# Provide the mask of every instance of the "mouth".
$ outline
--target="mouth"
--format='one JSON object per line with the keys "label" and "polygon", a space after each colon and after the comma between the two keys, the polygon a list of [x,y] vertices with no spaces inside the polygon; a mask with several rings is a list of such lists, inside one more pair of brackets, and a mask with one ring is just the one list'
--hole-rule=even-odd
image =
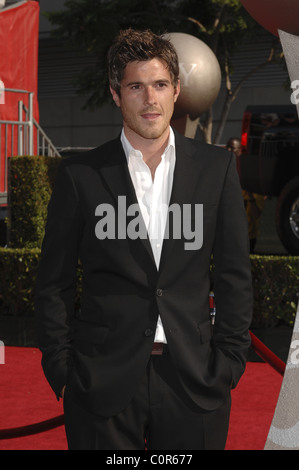
{"label": "mouth", "polygon": [[143,113],[145,114],[141,114],[141,117],[146,120],[149,121],[154,121],[160,117],[160,113]]}

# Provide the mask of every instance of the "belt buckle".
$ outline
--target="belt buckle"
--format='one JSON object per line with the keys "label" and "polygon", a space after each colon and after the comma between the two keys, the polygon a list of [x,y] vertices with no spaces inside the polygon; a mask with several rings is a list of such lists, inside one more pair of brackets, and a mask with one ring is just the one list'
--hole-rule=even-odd
{"label": "belt buckle", "polygon": [[153,344],[152,353],[150,354],[155,355],[162,355],[163,353],[163,343],[155,343]]}

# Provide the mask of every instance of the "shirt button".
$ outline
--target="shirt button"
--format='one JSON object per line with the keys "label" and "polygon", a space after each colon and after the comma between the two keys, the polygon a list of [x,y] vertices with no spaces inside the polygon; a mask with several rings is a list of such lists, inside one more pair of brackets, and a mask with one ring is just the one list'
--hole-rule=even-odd
{"label": "shirt button", "polygon": [[144,333],[146,337],[149,337],[153,335],[154,333],[152,329],[148,328],[149,329],[146,329]]}
{"label": "shirt button", "polygon": [[158,297],[162,297],[163,293],[163,290],[159,288],[159,289],[156,290],[156,294]]}

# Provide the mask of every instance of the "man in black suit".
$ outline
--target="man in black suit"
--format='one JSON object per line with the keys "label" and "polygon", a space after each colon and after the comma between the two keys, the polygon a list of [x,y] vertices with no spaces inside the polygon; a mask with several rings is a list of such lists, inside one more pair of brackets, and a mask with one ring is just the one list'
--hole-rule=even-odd
{"label": "man in black suit", "polygon": [[[251,321],[252,295],[246,217],[233,155],[225,150],[185,138],[171,129],[170,121],[180,89],[178,58],[169,40],[151,33],[125,30],[114,41],[108,55],[108,64],[111,94],[123,117],[123,129],[120,137],[89,152],[62,161],[50,203],[36,291],[36,317],[44,372],[57,397],[64,399],[66,433],[70,449],[143,450],[146,441],[147,449],[224,449],[230,411],[230,389],[235,387],[245,369],[247,350],[250,344],[248,329]],[[81,311],[74,313],[76,269],[79,258],[83,268]],[[211,257],[215,266],[213,278],[217,312],[212,330],[209,309],[210,273]]]}

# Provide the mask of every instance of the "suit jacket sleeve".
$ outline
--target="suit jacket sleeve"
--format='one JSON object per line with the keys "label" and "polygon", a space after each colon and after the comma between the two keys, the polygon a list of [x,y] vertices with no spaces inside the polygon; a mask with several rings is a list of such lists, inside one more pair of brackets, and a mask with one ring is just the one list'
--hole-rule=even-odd
{"label": "suit jacket sleeve", "polygon": [[251,268],[249,255],[248,224],[244,208],[244,204],[236,168],[235,156],[232,154],[223,187],[218,213],[214,251],[214,263],[215,267],[214,284],[216,307],[216,319],[213,340],[219,355],[224,354],[230,363],[232,374],[232,388],[236,385],[245,368],[247,352],[250,345],[249,329],[252,316],[252,291]]}
{"label": "suit jacket sleeve", "polygon": [[58,398],[66,381],[71,359],[70,354],[70,341],[71,325],[74,314],[74,305],[75,297],[80,225],[79,204],[75,186],[66,164],[62,161],[58,173],[50,202],[48,208],[48,215],[45,234],[36,286],[35,311],[37,326],[37,333],[38,345],[42,352],[42,364],[45,375]]}

